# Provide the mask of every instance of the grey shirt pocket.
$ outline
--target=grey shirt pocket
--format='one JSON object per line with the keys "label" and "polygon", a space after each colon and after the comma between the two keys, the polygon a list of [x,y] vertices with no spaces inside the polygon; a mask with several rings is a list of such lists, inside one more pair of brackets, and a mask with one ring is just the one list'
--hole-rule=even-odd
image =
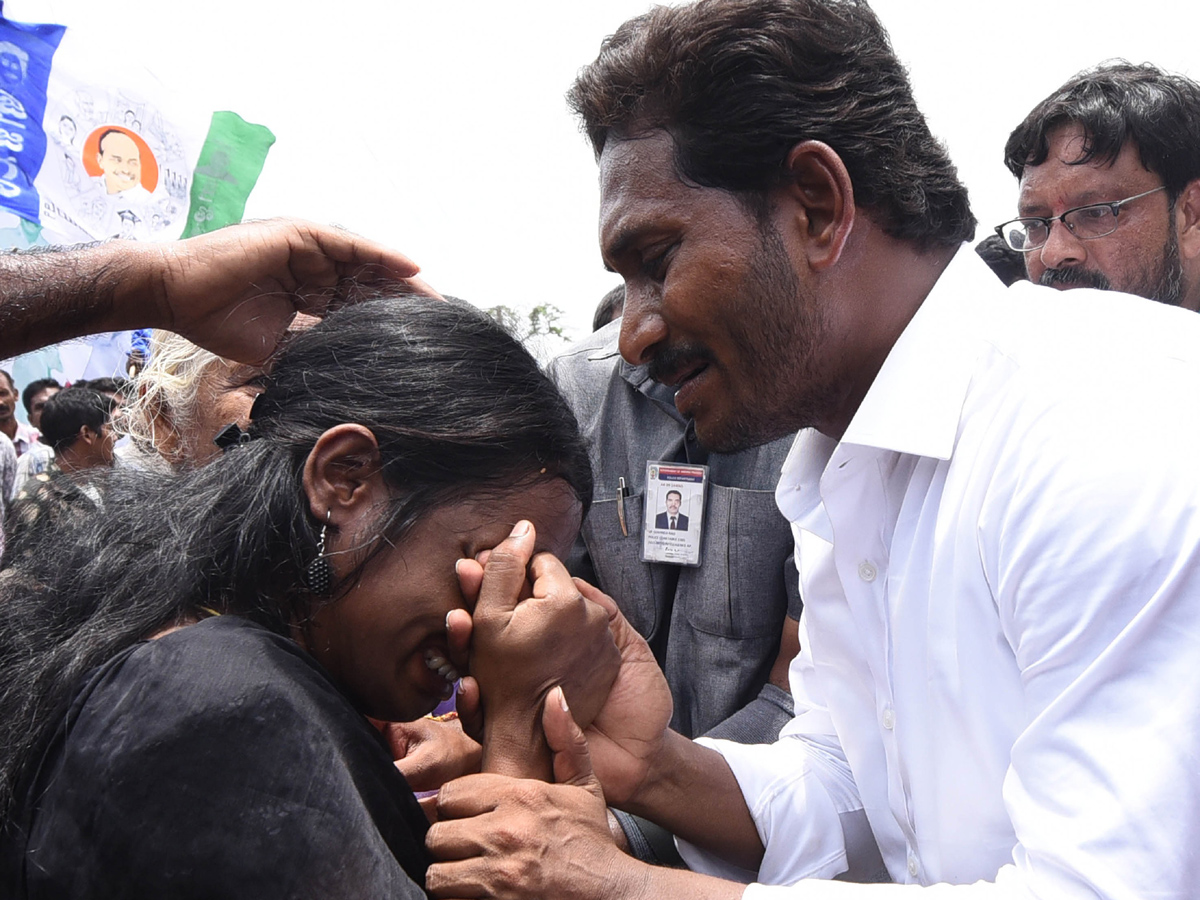
{"label": "grey shirt pocket", "polygon": [[622,532],[616,499],[595,500],[583,525],[582,533],[599,586],[613,596],[625,617],[636,630],[649,640],[655,635],[661,622],[663,609],[670,606],[660,594],[666,589],[665,580],[657,567],[644,563],[641,558],[643,495],[637,494],[624,497],[625,518],[628,534]]}
{"label": "grey shirt pocket", "polygon": [[776,507],[773,491],[749,490],[711,485],[707,504],[703,564],[699,569],[683,569],[676,594],[691,627],[709,634],[736,639],[772,637],[777,643],[790,602],[787,579],[793,544],[789,525]]}

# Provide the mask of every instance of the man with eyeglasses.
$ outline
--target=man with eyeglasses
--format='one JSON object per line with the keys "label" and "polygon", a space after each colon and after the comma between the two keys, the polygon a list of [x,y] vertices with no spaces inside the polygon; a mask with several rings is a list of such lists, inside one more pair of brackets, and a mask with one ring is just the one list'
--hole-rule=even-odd
{"label": "man with eyeglasses", "polygon": [[1020,181],[1019,216],[995,228],[1010,248],[1023,252],[1030,281],[1063,289],[1087,287],[1126,292],[1195,311],[1200,309],[1200,84],[1149,65],[1132,65],[1122,62],[1082,71],[1040,103],[1012,133],[1005,148],[1005,163]]}

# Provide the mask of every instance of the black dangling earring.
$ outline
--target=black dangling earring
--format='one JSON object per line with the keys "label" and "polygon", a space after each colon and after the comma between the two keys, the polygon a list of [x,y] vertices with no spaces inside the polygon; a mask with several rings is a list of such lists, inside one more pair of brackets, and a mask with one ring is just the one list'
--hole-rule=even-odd
{"label": "black dangling earring", "polygon": [[320,532],[316,558],[303,570],[302,579],[306,587],[312,594],[323,597],[328,595],[332,581],[332,569],[325,554],[326,534],[332,510],[327,510],[326,522],[322,526]]}

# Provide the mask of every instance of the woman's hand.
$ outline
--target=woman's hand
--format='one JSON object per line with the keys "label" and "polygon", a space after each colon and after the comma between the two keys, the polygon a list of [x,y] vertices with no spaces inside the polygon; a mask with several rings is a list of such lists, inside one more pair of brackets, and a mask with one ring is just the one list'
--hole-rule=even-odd
{"label": "woman's hand", "polygon": [[[434,792],[453,779],[480,772],[481,745],[465,733],[459,718],[455,713],[439,717],[427,717],[410,722],[396,723],[377,723],[391,749],[396,766],[415,793]],[[431,822],[436,821],[436,796],[421,798],[421,805]]]}
{"label": "woman's hand", "polygon": [[460,583],[468,600],[477,591],[471,631],[471,677],[477,682],[484,723],[482,771],[550,780],[550,756],[541,727],[541,711],[546,695],[556,685],[561,685],[578,722],[586,728],[603,705],[622,661],[610,630],[610,610],[584,596],[559,560],[547,553],[534,554],[536,535],[531,522],[520,522],[509,537],[488,554],[483,564],[465,559],[458,566]]}

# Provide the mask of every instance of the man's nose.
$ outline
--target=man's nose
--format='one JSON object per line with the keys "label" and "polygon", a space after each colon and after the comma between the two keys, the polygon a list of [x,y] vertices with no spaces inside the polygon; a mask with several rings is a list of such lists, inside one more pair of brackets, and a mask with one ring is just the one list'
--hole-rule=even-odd
{"label": "man's nose", "polygon": [[1056,269],[1077,266],[1085,263],[1087,254],[1083,243],[1062,221],[1053,221],[1050,226],[1046,243],[1038,252],[1043,265],[1048,269]]}
{"label": "man's nose", "polygon": [[649,362],[653,355],[653,348],[667,337],[667,328],[661,314],[661,298],[657,289],[648,287],[638,287],[627,281],[619,344],[621,354],[631,365],[639,365]]}

